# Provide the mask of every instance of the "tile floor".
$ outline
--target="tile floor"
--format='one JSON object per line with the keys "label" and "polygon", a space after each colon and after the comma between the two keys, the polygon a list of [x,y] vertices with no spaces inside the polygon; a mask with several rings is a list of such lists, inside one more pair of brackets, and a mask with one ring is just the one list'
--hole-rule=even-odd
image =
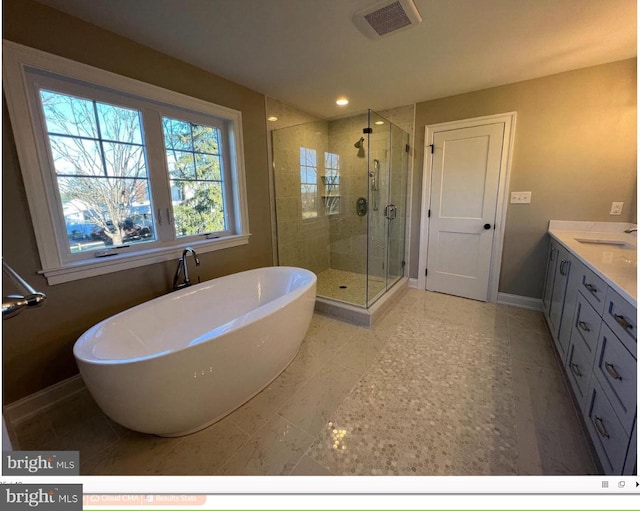
{"label": "tile floor", "polygon": [[317,296],[329,298],[356,305],[365,306],[367,291],[369,296],[369,303],[373,304],[378,297],[382,294],[385,288],[385,282],[383,278],[372,276],[367,280],[367,275],[354,272],[349,272],[330,268],[321,272],[317,276]]}
{"label": "tile floor", "polygon": [[127,431],[104,416],[84,389],[49,411],[13,427],[13,435],[22,450],[79,450],[83,475],[131,474],[269,475],[369,475],[592,474],[596,471],[541,313],[409,289],[373,327],[357,327],[316,313],[296,359],[272,384],[240,408],[207,429],[182,438],[163,438]]}

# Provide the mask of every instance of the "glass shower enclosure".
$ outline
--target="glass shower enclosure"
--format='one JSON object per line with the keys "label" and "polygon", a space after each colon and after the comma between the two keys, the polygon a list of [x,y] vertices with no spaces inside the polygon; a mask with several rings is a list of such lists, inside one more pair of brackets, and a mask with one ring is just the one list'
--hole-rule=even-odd
{"label": "glass shower enclosure", "polygon": [[272,142],[276,208],[278,257],[280,265],[303,267],[315,272],[318,278],[317,296],[368,309],[405,274],[405,232],[407,217],[408,157],[409,134],[370,109],[366,114],[330,121],[317,121],[272,131]]}

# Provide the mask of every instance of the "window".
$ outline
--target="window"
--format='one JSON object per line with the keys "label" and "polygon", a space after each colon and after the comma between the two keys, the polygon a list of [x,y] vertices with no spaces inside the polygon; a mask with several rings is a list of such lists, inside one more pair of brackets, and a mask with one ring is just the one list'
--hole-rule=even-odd
{"label": "window", "polygon": [[316,150],[300,147],[300,165],[301,187],[302,213],[302,217],[306,219],[317,217],[318,213],[317,200],[317,167]]}
{"label": "window", "polygon": [[176,236],[183,237],[214,232],[228,232],[225,212],[223,168],[220,147],[221,130],[215,127],[191,123],[169,118],[163,118],[163,129],[166,154],[169,170],[176,230]]}
{"label": "window", "polygon": [[326,152],[324,153],[325,165],[325,174],[322,178],[325,189],[325,194],[323,197],[325,204],[325,215],[334,215],[340,213],[340,164],[339,155],[334,153]]}
{"label": "window", "polygon": [[42,89],[39,93],[57,188],[63,210],[69,252],[73,254],[106,247],[156,240],[155,231],[150,211],[149,181],[143,136],[141,112],[134,110]]}
{"label": "window", "polygon": [[5,88],[28,199],[44,273],[52,284],[175,258],[187,244],[204,252],[248,243],[249,234],[241,139],[241,116],[238,112],[5,41]]}

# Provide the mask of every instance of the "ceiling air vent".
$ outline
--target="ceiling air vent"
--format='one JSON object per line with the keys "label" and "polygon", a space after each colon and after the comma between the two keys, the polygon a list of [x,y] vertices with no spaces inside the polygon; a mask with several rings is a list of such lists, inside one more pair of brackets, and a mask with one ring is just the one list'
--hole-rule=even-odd
{"label": "ceiling air vent", "polygon": [[382,2],[379,2],[373,6],[355,13],[353,17],[353,21],[363,34],[370,38],[375,39],[387,36],[397,31],[408,28],[423,21],[412,0],[386,0]]}

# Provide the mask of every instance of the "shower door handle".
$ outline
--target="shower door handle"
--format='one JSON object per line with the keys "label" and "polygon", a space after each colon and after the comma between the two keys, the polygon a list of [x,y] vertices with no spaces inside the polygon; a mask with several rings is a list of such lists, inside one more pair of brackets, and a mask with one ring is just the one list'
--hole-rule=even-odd
{"label": "shower door handle", "polygon": [[385,207],[384,214],[387,219],[392,220],[396,218],[397,211],[397,207],[392,204],[390,204]]}

